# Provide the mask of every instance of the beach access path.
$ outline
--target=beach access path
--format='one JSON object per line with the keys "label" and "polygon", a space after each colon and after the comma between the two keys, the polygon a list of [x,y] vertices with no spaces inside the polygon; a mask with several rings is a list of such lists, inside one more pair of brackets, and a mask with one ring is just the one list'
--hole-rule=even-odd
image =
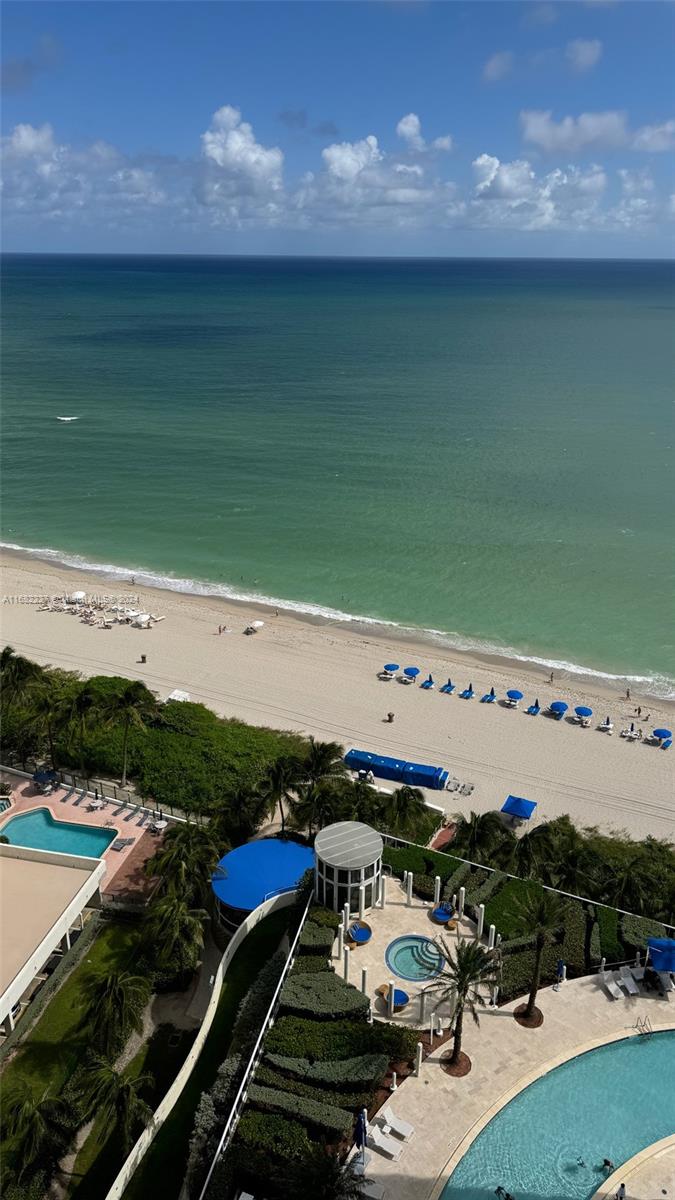
{"label": "beach access path", "polygon": [[[138,608],[167,617],[149,631],[116,625],[111,629],[92,628],[69,613],[37,612],[38,604],[11,599],[0,607],[1,641],[35,660],[88,674],[117,674],[142,680],[163,699],[178,687],[220,714],[260,725],[304,732],[325,740],[445,767],[462,781],[475,784],[469,799],[441,791],[428,796],[450,812],[499,808],[509,792],[537,801],[536,822],[567,813],[579,825],[675,840],[674,752],[619,738],[619,731],[633,719],[646,735],[655,726],[673,727],[675,708],[669,703],[602,686],[595,678],[557,673],[553,686],[544,667],[491,658],[385,635],[385,629],[312,620],[261,606],[143,587],[4,551],[0,557],[5,598],[63,595],[79,589],[90,595],[136,596]],[[523,709],[537,697],[544,708],[553,698],[594,708],[592,728],[527,716]],[[422,679],[431,670],[438,687],[431,691],[377,679],[384,662],[419,665]],[[500,698],[509,687],[519,687],[526,696],[518,711],[478,702],[492,684]],[[595,723],[610,714],[616,731],[611,737],[596,730]],[[451,697],[437,689],[450,675],[458,687]],[[457,695],[471,680],[477,697],[465,702]],[[242,633],[254,618],[265,624],[253,637]],[[385,718],[390,710],[396,715],[392,725]],[[642,706],[642,720],[635,716],[636,705]]]}

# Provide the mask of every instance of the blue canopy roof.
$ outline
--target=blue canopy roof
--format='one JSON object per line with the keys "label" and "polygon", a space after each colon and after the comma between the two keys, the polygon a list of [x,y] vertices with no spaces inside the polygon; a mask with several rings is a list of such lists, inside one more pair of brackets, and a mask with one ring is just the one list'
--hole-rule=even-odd
{"label": "blue canopy roof", "polygon": [[649,958],[655,971],[675,972],[675,939],[669,938],[648,938],[648,946]]}
{"label": "blue canopy roof", "polygon": [[426,787],[436,790],[443,790],[448,779],[448,770],[438,767],[408,762],[351,748],[345,756],[345,763],[353,770],[371,770],[375,776],[417,787]]}
{"label": "blue canopy roof", "polygon": [[586,706],[578,706],[574,709],[576,714],[581,717],[588,717],[593,715],[593,712],[591,708]]}
{"label": "blue canopy roof", "polygon": [[508,698],[515,700],[519,700],[523,698],[523,694],[520,690],[516,689],[509,689],[506,694]]}
{"label": "blue canopy roof", "polygon": [[405,667],[403,674],[410,678],[415,678],[420,672],[420,668],[412,666],[414,667]]}
{"label": "blue canopy roof", "polygon": [[669,730],[664,728],[654,729],[652,735],[660,739],[664,739],[672,737],[672,732]]}
{"label": "blue canopy roof", "polygon": [[551,711],[556,712],[561,712],[563,713],[567,711],[568,707],[567,703],[560,701],[553,701],[550,706]]}
{"label": "blue canopy roof", "polygon": [[517,796],[509,795],[502,807],[501,811],[510,815],[524,819],[529,819],[537,806],[537,803]]}
{"label": "blue canopy roof", "polygon": [[393,673],[399,670],[399,664],[395,664],[391,663],[384,666],[384,671]]}
{"label": "blue canopy roof", "polygon": [[314,867],[314,851],[310,848],[290,840],[270,838],[247,843],[231,851],[222,858],[213,872],[211,883],[216,897],[225,905],[249,912],[258,906],[265,898],[294,888],[306,870]]}

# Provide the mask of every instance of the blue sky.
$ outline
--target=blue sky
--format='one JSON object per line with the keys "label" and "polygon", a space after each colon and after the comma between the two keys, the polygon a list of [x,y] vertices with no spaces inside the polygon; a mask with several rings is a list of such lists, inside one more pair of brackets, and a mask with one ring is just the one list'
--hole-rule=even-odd
{"label": "blue sky", "polygon": [[671,256],[673,246],[675,98],[672,82],[675,4],[650,2],[427,2],[423,0],[294,3],[104,2],[5,3],[3,19],[4,249],[131,252]]}

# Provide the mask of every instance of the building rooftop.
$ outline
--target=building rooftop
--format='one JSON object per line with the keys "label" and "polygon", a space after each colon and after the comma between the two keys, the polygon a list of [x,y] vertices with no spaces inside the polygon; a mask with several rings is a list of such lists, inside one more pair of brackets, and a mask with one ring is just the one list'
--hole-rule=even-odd
{"label": "building rooftop", "polygon": [[267,838],[247,843],[231,851],[220,860],[212,876],[212,888],[219,901],[229,907],[250,912],[270,896],[292,889],[297,885],[305,871],[314,867],[314,853],[311,848],[293,841],[277,838]]}
{"label": "building rooftop", "polygon": [[349,870],[356,870],[375,863],[382,854],[383,842],[380,834],[367,825],[360,822],[347,821],[336,823],[322,830],[317,836],[315,842],[315,853],[326,865]]}

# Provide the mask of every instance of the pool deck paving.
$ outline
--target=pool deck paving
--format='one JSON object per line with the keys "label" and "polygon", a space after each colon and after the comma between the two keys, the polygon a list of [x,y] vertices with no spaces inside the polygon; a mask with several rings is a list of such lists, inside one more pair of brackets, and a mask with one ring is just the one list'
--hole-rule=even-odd
{"label": "pool deck paving", "polygon": [[626,1200],[662,1200],[665,1195],[672,1197],[675,1192],[675,1133],[670,1135],[642,1151],[631,1159],[608,1179],[601,1189],[594,1195],[593,1200],[613,1200],[621,1183],[626,1185]]}
{"label": "pool deck paving", "polygon": [[21,779],[17,784],[12,778],[11,807],[2,814],[1,833],[3,823],[17,814],[46,808],[55,820],[65,823],[71,822],[115,831],[118,838],[132,838],[134,843],[117,851],[108,849],[103,856],[107,870],[100,888],[106,897],[121,901],[135,901],[146,899],[151,889],[151,882],[144,873],[145,862],[156,852],[162,835],[153,834],[144,826],[137,826],[142,813],[128,821],[132,808],[109,801],[104,808],[93,811],[88,809],[86,796],[79,804],[75,804],[81,791],[61,787],[48,796],[41,794],[30,780]]}
{"label": "pool deck paving", "polygon": [[[385,1200],[438,1200],[449,1174],[476,1135],[504,1104],[536,1078],[578,1053],[611,1040],[634,1035],[637,1018],[648,1017],[654,1030],[675,1027],[675,1006],[671,999],[642,994],[611,1001],[595,975],[565,982],[557,992],[551,987],[540,990],[537,1003],[545,1018],[540,1029],[524,1029],[512,1018],[518,999],[502,1007],[488,1007],[481,1013],[479,1029],[468,1017],[464,1024],[463,1048],[472,1059],[472,1070],[463,1079],[447,1076],[438,1062],[449,1051],[447,1042],[424,1061],[419,1078],[410,1077],[392,1094],[391,1106],[396,1115],[416,1128],[396,1163],[371,1150],[366,1174],[385,1188]],[[364,918],[374,931],[370,942],[349,953],[349,979],[360,987],[362,967],[368,968],[367,988],[376,1018],[386,1018],[385,1009],[374,989],[393,978],[383,957],[391,940],[408,933],[433,937],[440,931],[430,920],[431,905],[414,897],[409,907],[399,881],[387,878],[385,909],[369,909]],[[419,992],[426,984],[394,980],[411,995],[410,1005],[393,1021],[419,1027]],[[463,920],[457,931],[446,935],[452,943],[459,936],[474,937],[475,925]],[[446,1027],[450,1011],[445,1004],[438,1010]],[[486,1181],[490,1194],[501,1180]],[[343,975],[343,966],[334,959],[335,971]],[[431,1009],[427,1003],[426,1029]]]}

